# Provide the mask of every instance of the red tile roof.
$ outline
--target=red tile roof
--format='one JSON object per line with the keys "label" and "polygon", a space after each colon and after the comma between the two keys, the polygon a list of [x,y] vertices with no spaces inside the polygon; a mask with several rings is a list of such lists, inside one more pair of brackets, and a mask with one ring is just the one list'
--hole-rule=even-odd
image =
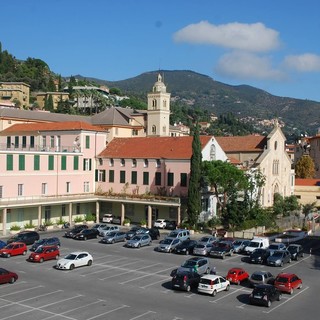
{"label": "red tile roof", "polygon": [[[192,155],[192,146],[193,136],[186,136],[182,137],[154,137],[120,138],[114,138],[108,145],[98,156],[110,158],[145,158],[158,159],[162,158],[167,159],[190,159]],[[209,142],[212,137],[210,136],[200,136],[200,140],[202,148]]]}
{"label": "red tile roof", "polygon": [[320,179],[302,179],[298,178],[296,179],[295,180],[295,185],[300,186],[320,186]]}
{"label": "red tile roof", "polygon": [[70,121],[68,122],[45,123],[25,123],[15,124],[2,131],[3,135],[14,132],[22,132],[43,131],[71,131],[75,130],[98,131],[106,131],[98,126],[94,126],[88,123],[79,121]]}
{"label": "red tile roof", "polygon": [[257,135],[250,135],[246,136],[242,136],[222,137],[215,137],[215,138],[221,147],[226,153],[231,152],[244,152],[244,151],[248,152],[250,151],[261,152],[264,148],[267,143],[267,139],[265,136]]}

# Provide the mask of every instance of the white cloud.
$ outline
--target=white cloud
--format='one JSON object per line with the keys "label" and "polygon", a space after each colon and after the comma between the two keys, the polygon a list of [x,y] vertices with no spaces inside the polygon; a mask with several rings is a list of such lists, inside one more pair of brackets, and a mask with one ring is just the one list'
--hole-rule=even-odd
{"label": "white cloud", "polygon": [[290,55],[285,57],[284,62],[285,66],[291,69],[302,72],[316,72],[320,71],[320,56],[314,54],[308,53],[300,55]]}
{"label": "white cloud", "polygon": [[252,79],[257,80],[281,80],[285,78],[285,74],[280,71],[273,68],[271,61],[269,57],[262,57],[251,53],[245,52],[232,52],[222,56],[219,61],[215,71],[221,75],[239,79],[244,80]]}
{"label": "white cloud", "polygon": [[279,33],[273,29],[267,28],[261,23],[247,24],[235,22],[222,25],[214,25],[206,21],[202,21],[196,24],[191,24],[176,32],[173,37],[176,42],[183,42],[197,44],[209,44],[234,49],[257,52],[263,52],[275,49],[280,46]]}

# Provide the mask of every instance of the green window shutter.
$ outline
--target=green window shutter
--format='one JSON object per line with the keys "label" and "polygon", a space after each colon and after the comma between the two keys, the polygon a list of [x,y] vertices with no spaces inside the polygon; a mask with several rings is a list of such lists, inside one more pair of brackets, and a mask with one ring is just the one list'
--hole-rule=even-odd
{"label": "green window shutter", "polygon": [[54,157],[53,155],[49,155],[48,160],[48,170],[54,170]]}
{"label": "green window shutter", "polygon": [[132,171],[131,174],[131,184],[137,184],[137,171]]}
{"label": "green window shutter", "polygon": [[30,136],[30,148],[34,148],[35,141],[35,137],[34,136]]}
{"label": "green window shutter", "polygon": [[98,180],[99,171],[96,169],[95,172],[95,182],[99,181]]}
{"label": "green window shutter", "polygon": [[120,183],[125,183],[125,174],[126,172],[122,170],[120,172]]}
{"label": "green window shutter", "polygon": [[34,170],[38,171],[39,169],[40,171],[40,155],[34,155]]}
{"label": "green window shutter", "polygon": [[92,159],[89,159],[89,169],[91,172],[92,166]]}
{"label": "green window shutter", "polygon": [[86,149],[89,149],[90,147],[90,136],[86,136],[86,142],[85,140]]}
{"label": "green window shutter", "polygon": [[25,169],[25,155],[19,155],[19,169],[20,171],[24,171]]}
{"label": "green window shutter", "polygon": [[61,170],[66,170],[67,166],[67,157],[65,156],[61,156]]}
{"label": "green window shutter", "polygon": [[12,171],[13,169],[13,156],[12,154],[8,154],[7,157],[7,171]]}
{"label": "green window shutter", "polygon": [[74,170],[78,170],[79,168],[79,156],[74,156],[73,163],[73,168]]}
{"label": "green window shutter", "polygon": [[156,172],[155,175],[155,185],[159,186],[160,184],[161,186],[161,172]]}
{"label": "green window shutter", "polygon": [[168,186],[173,186],[174,184],[174,173],[168,172],[167,183]]}
{"label": "green window shutter", "polygon": [[106,170],[103,170],[102,181],[103,182],[107,181],[106,180]]}
{"label": "green window shutter", "polygon": [[149,185],[149,172],[143,172],[143,185]]}
{"label": "green window shutter", "polygon": [[187,186],[187,174],[185,173],[181,173],[180,176],[180,186],[185,187]]}
{"label": "green window shutter", "polygon": [[113,183],[114,181],[114,170],[109,170],[109,182]]}

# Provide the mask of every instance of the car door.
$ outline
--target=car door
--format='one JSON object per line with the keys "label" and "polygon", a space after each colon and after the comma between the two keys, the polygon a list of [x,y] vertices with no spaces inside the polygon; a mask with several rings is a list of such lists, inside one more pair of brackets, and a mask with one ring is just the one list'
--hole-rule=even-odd
{"label": "car door", "polygon": [[75,261],[75,266],[77,267],[82,266],[87,264],[86,257],[87,259],[87,254],[83,253],[82,253],[80,254],[79,254]]}
{"label": "car door", "polygon": [[0,270],[0,281],[1,285],[3,283],[7,283],[8,281],[8,273],[4,270]]}
{"label": "car door", "polygon": [[221,277],[219,278],[220,284],[220,290],[218,291],[222,291],[226,289],[227,285],[227,280],[225,278]]}

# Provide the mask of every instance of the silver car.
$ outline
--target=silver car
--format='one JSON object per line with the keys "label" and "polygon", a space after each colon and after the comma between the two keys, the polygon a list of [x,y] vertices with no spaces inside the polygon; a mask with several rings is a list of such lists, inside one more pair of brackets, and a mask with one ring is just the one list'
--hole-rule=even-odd
{"label": "silver car", "polygon": [[152,241],[152,240],[149,234],[136,234],[132,239],[127,241],[126,246],[128,247],[135,248],[139,248],[143,246],[151,245]]}
{"label": "silver car", "polygon": [[186,270],[190,271],[191,270],[201,275],[202,274],[209,274],[211,270],[209,261],[207,258],[203,257],[194,257],[185,261],[178,269],[179,270]]}
{"label": "silver car", "polygon": [[112,244],[116,242],[125,242],[126,240],[126,234],[125,232],[117,231],[112,231],[114,232],[110,232],[109,234],[102,238],[100,242],[102,243],[106,243],[108,244],[112,243]]}
{"label": "silver car", "polygon": [[101,230],[99,234],[99,236],[104,237],[110,233],[114,231],[120,231],[120,227],[118,226],[114,226],[116,225],[108,226],[108,225],[102,229]]}
{"label": "silver car", "polygon": [[158,248],[157,248],[159,252],[165,252],[169,253],[174,251],[173,250],[182,242],[179,239],[175,238],[176,239],[167,238],[161,241],[160,242]]}
{"label": "silver car", "polygon": [[212,248],[212,243],[208,243],[204,244],[203,243],[199,243],[194,247],[193,252],[194,255],[208,256]]}

